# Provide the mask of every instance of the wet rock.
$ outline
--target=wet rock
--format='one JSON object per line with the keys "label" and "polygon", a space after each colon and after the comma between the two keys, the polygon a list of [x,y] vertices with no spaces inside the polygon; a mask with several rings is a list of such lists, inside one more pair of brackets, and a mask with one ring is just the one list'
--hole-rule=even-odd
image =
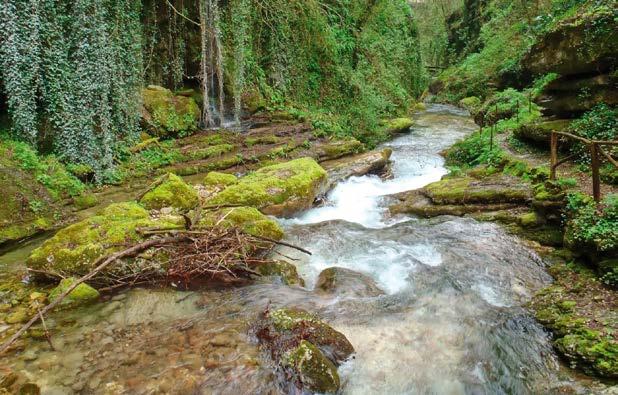
{"label": "wet rock", "polygon": [[275,276],[280,278],[284,285],[295,285],[304,286],[305,284],[303,278],[299,275],[295,265],[291,263],[284,261],[275,261],[273,262],[268,262],[257,267],[257,272],[264,276]]}
{"label": "wet rock", "polygon": [[[62,300],[61,305],[66,306],[75,306],[93,303],[99,299],[99,292],[95,289],[85,283],[81,283]],[[57,298],[70,287],[71,287],[76,280],[75,278],[64,278],[59,284],[59,285],[52,290],[49,295],[49,300],[53,302]]]}
{"label": "wet rock", "polygon": [[387,149],[372,151],[361,154],[346,157],[333,161],[323,162],[322,165],[328,172],[331,185],[342,181],[350,177],[354,176],[358,177],[369,174],[382,174],[387,170],[392,150],[387,148]]}
{"label": "wet rock", "polygon": [[229,186],[209,200],[207,204],[216,205],[236,204],[255,207],[266,214],[285,217],[289,217],[293,214],[311,207],[316,197],[323,192],[327,181],[327,172],[311,158],[302,158],[280,164],[264,167],[242,178],[235,184]]}
{"label": "wet rock", "polygon": [[483,212],[491,212],[510,209],[517,206],[509,203],[491,204],[464,204],[460,205],[454,204],[436,204],[421,191],[411,191],[393,195],[401,202],[389,205],[389,210],[391,214],[411,214],[428,218],[444,215],[462,216],[470,214],[475,214]]}
{"label": "wet rock", "polygon": [[269,351],[272,358],[286,372],[282,377],[293,378],[280,383],[287,391],[302,391],[326,393],[334,393],[338,391],[340,382],[336,367],[351,356],[355,350],[345,336],[322,321],[317,317],[301,309],[280,309],[272,311],[267,311],[264,315],[256,324],[254,329],[261,344]]}
{"label": "wet rock", "polygon": [[332,267],[322,271],[319,275],[317,282],[315,286],[315,291],[322,294],[343,296],[362,297],[373,297],[385,294],[377,285],[372,278],[364,274],[348,269],[340,267]]}
{"label": "wet rock", "polygon": [[303,339],[297,347],[288,351],[283,357],[283,365],[289,367],[296,372],[302,387],[313,392],[324,393],[336,393],[340,385],[340,381],[336,366],[328,359],[311,343]]}
{"label": "wet rock", "polygon": [[197,206],[199,202],[197,191],[191,186],[184,182],[181,178],[174,174],[168,173],[157,181],[160,184],[148,192],[140,199],[140,203],[147,209],[161,209],[165,207],[172,207],[183,210],[189,210]]}
{"label": "wet rock", "polygon": [[191,97],[179,96],[174,95],[171,91],[159,86],[151,85],[142,90],[143,103],[142,114],[142,123],[144,127],[151,134],[155,136],[166,137],[174,137],[181,134],[185,135],[197,129],[200,112],[199,108],[195,102]]}

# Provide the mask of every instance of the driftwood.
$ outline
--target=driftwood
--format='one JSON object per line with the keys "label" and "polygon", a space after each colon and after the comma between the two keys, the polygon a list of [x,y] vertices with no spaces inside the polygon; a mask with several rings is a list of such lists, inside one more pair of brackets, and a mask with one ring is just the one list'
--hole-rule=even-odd
{"label": "driftwood", "polygon": [[[231,283],[242,277],[248,277],[259,274],[253,268],[273,261],[265,257],[275,244],[281,245],[296,249],[307,254],[311,252],[291,244],[264,237],[249,235],[236,228],[223,229],[215,227],[207,230],[175,229],[160,229],[140,230],[141,234],[151,236],[163,234],[167,237],[153,238],[110,255],[99,258],[94,264],[95,268],[87,274],[78,279],[52,302],[40,310],[9,339],[0,346],[0,355],[7,351],[11,345],[26,331],[39,320],[44,321],[43,316],[57,306],[79,285],[90,280],[101,279],[96,276],[113,263],[123,258],[133,257],[146,250],[153,248],[163,248],[169,257],[167,272],[163,273],[154,269],[138,271],[121,277],[109,274],[106,285],[98,290],[102,292],[111,291],[120,288],[138,285],[164,283],[183,283],[187,288],[195,282],[216,277],[226,279]],[[49,332],[45,329],[47,339],[53,349]]]}
{"label": "driftwood", "polygon": [[27,330],[46,314],[61,303],[76,287],[92,278],[102,270],[117,260],[125,257],[132,256],[151,247],[180,242],[186,240],[186,236],[175,236],[149,240],[131,247],[125,250],[118,252],[107,257],[103,257],[97,260],[98,265],[89,273],[77,280],[51,303],[41,310],[25,324],[10,338],[0,347],[0,355],[7,351],[12,344]]}

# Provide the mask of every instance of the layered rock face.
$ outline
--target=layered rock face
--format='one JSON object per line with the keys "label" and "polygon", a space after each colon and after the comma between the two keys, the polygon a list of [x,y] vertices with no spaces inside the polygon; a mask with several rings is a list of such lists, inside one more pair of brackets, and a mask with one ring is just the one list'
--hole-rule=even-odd
{"label": "layered rock face", "polygon": [[560,23],[552,30],[540,38],[524,57],[522,63],[524,70],[534,75],[543,75],[549,73],[557,73],[560,77],[547,86],[538,101],[546,110],[546,114],[564,117],[574,117],[590,109],[600,102],[611,104],[618,104],[618,81],[615,72],[618,62],[618,27],[615,16],[617,10],[615,5],[597,8],[593,11],[577,15]]}

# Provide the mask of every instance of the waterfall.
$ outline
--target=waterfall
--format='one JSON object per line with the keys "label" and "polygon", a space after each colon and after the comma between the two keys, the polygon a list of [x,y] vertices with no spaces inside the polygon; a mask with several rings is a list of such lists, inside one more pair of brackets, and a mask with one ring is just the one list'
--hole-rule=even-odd
{"label": "waterfall", "polygon": [[209,91],[208,70],[208,50],[207,46],[208,36],[208,27],[207,23],[208,19],[208,12],[205,0],[200,0],[199,7],[200,23],[201,45],[201,80],[203,100],[202,117],[202,123],[207,127],[214,127],[213,118],[210,109]]}

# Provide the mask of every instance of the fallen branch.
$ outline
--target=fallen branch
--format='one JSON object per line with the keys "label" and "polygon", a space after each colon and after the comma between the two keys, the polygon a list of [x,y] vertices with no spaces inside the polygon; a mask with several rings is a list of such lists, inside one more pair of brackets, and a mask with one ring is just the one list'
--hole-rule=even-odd
{"label": "fallen branch", "polygon": [[51,303],[41,310],[25,324],[10,338],[0,347],[0,355],[7,351],[11,345],[26,331],[47,313],[60,304],[76,287],[92,278],[102,270],[117,260],[125,257],[132,256],[151,247],[180,242],[186,240],[186,236],[176,236],[149,240],[131,247],[125,250],[118,252],[107,257],[101,257],[94,263],[99,265],[90,272],[74,282]]}
{"label": "fallen branch", "polygon": [[257,239],[267,241],[276,244],[281,245],[295,249],[309,255],[313,255],[312,254],[311,252],[307,250],[289,243],[284,242],[261,236],[251,236]]}

